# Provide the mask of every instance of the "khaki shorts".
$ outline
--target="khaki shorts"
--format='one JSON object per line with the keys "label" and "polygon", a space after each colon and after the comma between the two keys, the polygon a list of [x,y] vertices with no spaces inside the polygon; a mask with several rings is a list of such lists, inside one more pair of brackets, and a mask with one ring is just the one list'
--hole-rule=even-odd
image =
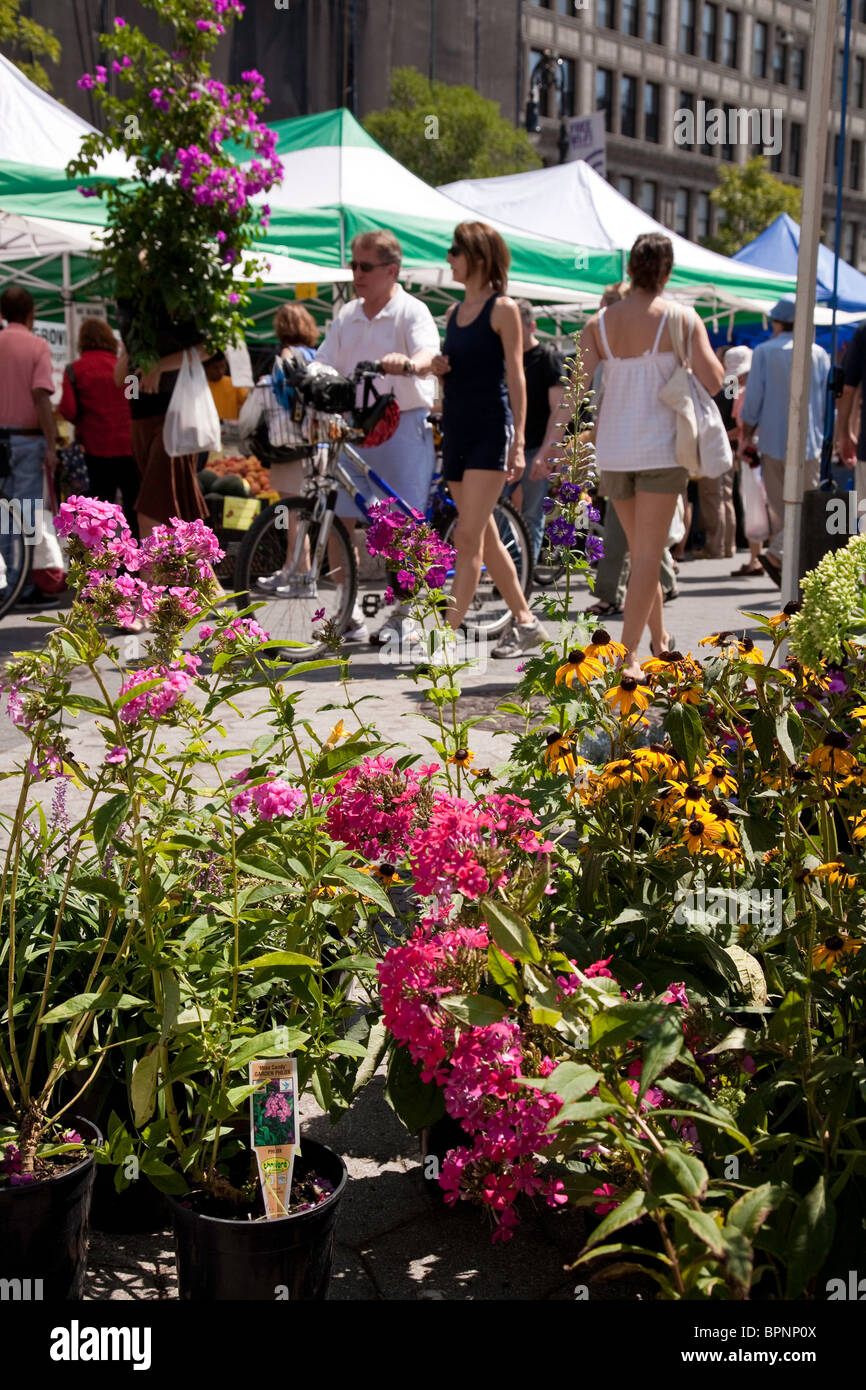
{"label": "khaki shorts", "polygon": [[601,495],[611,500],[621,500],[634,497],[637,492],[646,492],[674,494],[686,492],[690,474],[686,469],[678,467],[669,468],[627,471],[602,470],[599,477],[598,490]]}

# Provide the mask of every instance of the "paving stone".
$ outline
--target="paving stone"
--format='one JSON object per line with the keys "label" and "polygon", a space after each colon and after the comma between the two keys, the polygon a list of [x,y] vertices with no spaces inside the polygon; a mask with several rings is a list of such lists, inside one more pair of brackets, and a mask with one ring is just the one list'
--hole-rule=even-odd
{"label": "paving stone", "polygon": [[337,1244],[335,1248],[333,1269],[328,1294],[328,1301],[378,1300],[380,1296],[376,1287],[368,1272],[364,1262],[356,1252],[345,1245]]}

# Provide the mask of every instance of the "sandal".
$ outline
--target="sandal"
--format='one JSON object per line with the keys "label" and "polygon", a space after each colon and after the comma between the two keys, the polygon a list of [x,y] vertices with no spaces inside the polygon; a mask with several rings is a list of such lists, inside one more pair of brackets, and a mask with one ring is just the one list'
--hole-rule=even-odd
{"label": "sandal", "polygon": [[613,604],[599,600],[593,605],[584,611],[585,616],[592,616],[604,618],[622,614],[622,609]]}
{"label": "sandal", "polygon": [[763,553],[758,558],[762,568],[777,588],[781,589],[782,583],[782,567],[775,560],[771,559],[769,553]]}
{"label": "sandal", "polygon": [[756,569],[750,564],[743,564],[737,569],[731,572],[731,577],[738,577],[762,574],[764,569],[759,564]]}

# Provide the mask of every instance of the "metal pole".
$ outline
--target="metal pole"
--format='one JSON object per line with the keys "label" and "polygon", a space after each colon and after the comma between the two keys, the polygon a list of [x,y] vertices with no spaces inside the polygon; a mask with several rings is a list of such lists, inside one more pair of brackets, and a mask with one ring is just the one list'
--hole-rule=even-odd
{"label": "metal pole", "polygon": [[785,510],[783,546],[782,603],[796,599],[798,589],[806,439],[812,372],[811,352],[814,335],[814,313],[827,136],[838,25],[837,0],[829,0],[816,8],[807,105],[803,211],[799,249],[796,297],[797,309],[793,336],[791,381],[783,494]]}
{"label": "metal pole", "polygon": [[62,279],[62,297],[64,309],[64,320],[67,337],[68,362],[73,361],[75,357],[74,324],[71,283],[71,269],[70,254],[67,250],[61,253]]}

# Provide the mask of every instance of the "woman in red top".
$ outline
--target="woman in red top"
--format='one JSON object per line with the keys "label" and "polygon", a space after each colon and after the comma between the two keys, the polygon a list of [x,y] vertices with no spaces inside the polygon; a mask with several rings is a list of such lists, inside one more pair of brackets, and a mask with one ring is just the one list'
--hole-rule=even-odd
{"label": "woman in red top", "polygon": [[132,453],[130,406],[122,388],[115,385],[114,372],[117,356],[117,343],[108,322],[89,317],[82,323],[78,340],[79,357],[65,371],[59,408],[61,413],[76,429],[76,437],[84,449],[90,480],[91,495],[108,502],[114,502],[119,488],[124,512],[133,534],[138,535],[135,504],[139,488],[139,476]]}

